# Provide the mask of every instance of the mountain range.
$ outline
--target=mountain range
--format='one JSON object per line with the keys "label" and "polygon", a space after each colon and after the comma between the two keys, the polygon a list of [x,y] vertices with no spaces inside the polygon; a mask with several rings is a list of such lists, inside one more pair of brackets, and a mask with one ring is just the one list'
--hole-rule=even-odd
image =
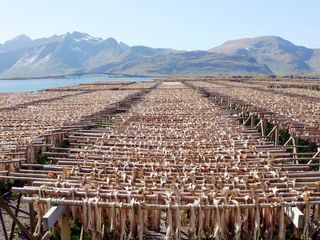
{"label": "mountain range", "polygon": [[33,40],[25,35],[21,35],[0,45],[0,78],[7,78],[53,76],[86,73],[108,73],[138,75],[165,75],[169,74],[186,75],[244,74],[284,74],[307,73],[320,73],[320,49],[313,49],[296,45],[284,39],[274,36],[268,36],[253,38],[248,38],[229,41],[217,47],[204,51],[184,51],[162,48],[154,48],[143,46],[129,46],[122,42],[118,42],[113,38],[104,39],[93,37],[88,34],[79,32],[74,32],[61,35],[56,35],[46,38],[42,38]]}

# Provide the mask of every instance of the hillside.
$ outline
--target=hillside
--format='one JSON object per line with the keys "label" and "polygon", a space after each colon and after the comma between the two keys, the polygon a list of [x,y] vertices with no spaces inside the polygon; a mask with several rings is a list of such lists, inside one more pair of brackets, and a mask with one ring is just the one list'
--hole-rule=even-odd
{"label": "hillside", "polygon": [[297,46],[290,42],[281,38],[272,36],[240,39],[227,42],[220,46],[213,48],[208,51],[180,51],[172,49],[154,48],[143,46],[130,46],[113,38],[102,39],[93,37],[85,33],[71,32],[60,36],[56,35],[46,38],[42,38],[33,40],[23,34],[0,45],[0,78],[31,77],[80,73],[112,73],[146,75],[186,74],[191,75],[238,74],[263,74],[314,73],[320,73],[320,50]]}
{"label": "hillside", "polygon": [[255,58],[258,62],[267,66],[272,72],[277,74],[298,73],[305,73],[320,72],[320,63],[319,50],[306,48],[302,46],[298,46],[286,40],[279,37],[269,36],[264,37],[248,38],[229,41],[220,46],[211,49],[208,51],[221,53],[233,56],[236,55],[247,55]]}

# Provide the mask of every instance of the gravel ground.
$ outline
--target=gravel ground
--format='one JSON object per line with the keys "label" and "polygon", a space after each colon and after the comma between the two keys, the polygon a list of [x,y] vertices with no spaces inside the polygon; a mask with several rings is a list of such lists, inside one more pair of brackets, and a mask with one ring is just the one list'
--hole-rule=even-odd
{"label": "gravel ground", "polygon": [[[29,208],[28,204],[24,203],[20,203],[20,210],[18,214],[18,219],[29,229],[30,227],[29,216],[27,213],[29,212]],[[2,214],[6,229],[8,237],[9,238],[10,236],[10,232],[13,220],[11,218],[5,211],[1,209]],[[14,240],[22,240],[27,239],[27,238],[23,236],[23,232],[18,228],[16,223],[16,227],[14,233]],[[2,225],[0,223],[0,238],[1,240],[5,240],[5,237]],[[10,205],[15,207],[17,205],[17,201],[18,200],[14,199],[10,201]],[[15,208],[11,208],[12,211],[15,212]]]}

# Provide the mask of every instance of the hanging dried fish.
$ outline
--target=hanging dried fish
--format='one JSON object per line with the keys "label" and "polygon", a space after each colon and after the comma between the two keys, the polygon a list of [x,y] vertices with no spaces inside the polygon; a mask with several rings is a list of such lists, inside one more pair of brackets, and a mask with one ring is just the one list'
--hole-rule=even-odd
{"label": "hanging dried fish", "polygon": [[191,239],[195,239],[197,238],[196,235],[197,234],[196,229],[196,220],[195,209],[195,205],[193,204],[189,204],[190,208],[190,221],[189,238]]}
{"label": "hanging dried fish", "polygon": [[140,203],[139,202],[137,203],[138,209],[137,207],[138,211],[138,238],[139,240],[143,240],[144,232],[144,226],[143,215],[143,211],[142,211]]}
{"label": "hanging dried fish", "polygon": [[130,230],[129,234],[128,239],[135,239],[135,237],[137,233],[136,230],[137,232],[137,226],[135,214],[135,205],[136,203],[134,199],[132,199],[130,203],[131,205],[129,217],[130,223]]}
{"label": "hanging dried fish", "polygon": [[37,217],[37,223],[35,227],[35,229],[33,235],[35,237],[36,237],[40,236],[41,232],[42,219],[45,213],[45,211],[43,205],[44,204],[42,204],[38,201],[36,201],[34,205],[36,206],[38,210]]}
{"label": "hanging dried fish", "polygon": [[166,231],[165,240],[169,240],[172,239],[173,231],[173,219],[171,205],[171,197],[173,193],[171,192],[172,193],[167,193],[167,198],[165,199],[167,206],[167,216],[166,227],[167,227]]}
{"label": "hanging dried fish", "polygon": [[285,215],[284,210],[284,206],[282,198],[280,202],[281,206],[279,210],[279,215],[280,213],[279,220],[279,224],[278,228],[279,230],[278,229],[279,235],[279,240],[284,240],[285,238],[285,224],[284,213]]}
{"label": "hanging dried fish", "polygon": [[236,218],[234,223],[235,231],[235,239],[238,240],[240,239],[241,235],[241,224],[242,226],[241,219],[241,211],[240,206],[238,201],[234,200],[231,201],[237,206],[236,209]]}
{"label": "hanging dried fish", "polygon": [[115,207],[116,203],[114,202],[111,203],[111,208],[110,223],[110,232],[113,232],[116,228],[117,224],[116,223],[116,211]]}
{"label": "hanging dried fish", "polygon": [[[319,124],[315,117],[320,114],[319,109],[303,97],[300,103],[295,102],[296,110],[292,111],[290,101],[295,99],[287,95],[291,90],[286,91],[274,100],[278,94],[246,81],[259,81],[255,79],[246,79],[240,82],[219,79],[201,78],[196,81],[179,79],[160,81],[156,88],[144,91],[145,86],[152,86],[156,83],[137,83],[116,87],[122,90],[106,91],[95,86],[90,87],[93,91],[80,92],[64,98],[66,107],[62,108],[62,101],[53,99],[13,110],[17,117],[12,118],[7,110],[1,111],[0,133],[0,168],[12,179],[25,179],[31,181],[30,185],[16,190],[36,197],[24,197],[38,208],[37,231],[41,230],[41,218],[50,206],[50,198],[71,206],[73,220],[82,223],[81,238],[88,234],[94,239],[112,237],[118,239],[143,239],[146,232],[166,230],[166,239],[182,239],[186,233],[182,230],[189,228],[189,239],[199,239],[210,237],[217,239],[271,239],[276,232],[280,240],[285,238],[284,202],[304,200],[305,221],[303,233],[307,238],[310,224],[320,215],[318,206],[311,205],[316,201],[319,191],[316,174],[308,170],[308,166],[301,164],[291,165],[300,153],[284,153],[283,147],[273,145],[266,136],[261,138],[253,127],[239,125],[234,119],[245,118],[253,124],[259,118],[289,129],[289,133],[297,139],[301,136],[311,137],[320,135],[315,129]],[[22,162],[34,162],[38,151],[49,152],[51,164],[42,166],[31,164],[16,175],[14,162],[20,168],[20,158],[28,158]],[[70,140],[70,146],[65,148],[48,146],[59,146],[64,139]],[[39,204],[37,197],[48,204]],[[265,122],[260,122],[260,128],[264,128]],[[307,113],[314,117],[310,122]],[[138,86],[142,89],[129,90]],[[253,203],[254,207],[244,206]],[[53,111],[48,113],[47,106]],[[258,98],[252,93],[259,93]],[[232,111],[226,111],[225,106]]]}
{"label": "hanging dried fish", "polygon": [[214,209],[214,214],[211,216],[214,217],[214,225],[213,238],[220,240],[221,238],[221,218],[220,214],[219,203],[220,201],[216,199],[213,199],[213,204],[215,208]]}
{"label": "hanging dried fish", "polygon": [[175,235],[174,233],[175,239],[181,239],[181,218],[180,220],[181,216],[179,206],[179,201],[175,203],[177,207],[175,211],[176,214],[175,219],[176,220],[175,225]]}
{"label": "hanging dried fish", "polygon": [[305,239],[309,239],[309,227],[311,219],[310,217],[311,207],[309,201],[310,197],[310,193],[311,192],[307,191],[303,193],[303,199],[305,203],[304,218],[304,225],[302,235],[304,240]]}
{"label": "hanging dried fish", "polygon": [[201,201],[201,199],[195,201],[194,205],[198,207],[198,229],[197,233],[198,239],[202,239],[204,237],[203,234],[203,221],[204,217],[203,212]]}
{"label": "hanging dried fish", "polygon": [[260,237],[260,214],[259,203],[258,199],[254,198],[253,201],[253,202],[255,205],[255,213],[254,230],[254,234],[253,239],[258,240]]}
{"label": "hanging dried fish", "polygon": [[124,204],[120,203],[120,240],[125,240],[127,238],[126,231],[126,219],[127,213],[126,215],[126,210],[123,205]]}

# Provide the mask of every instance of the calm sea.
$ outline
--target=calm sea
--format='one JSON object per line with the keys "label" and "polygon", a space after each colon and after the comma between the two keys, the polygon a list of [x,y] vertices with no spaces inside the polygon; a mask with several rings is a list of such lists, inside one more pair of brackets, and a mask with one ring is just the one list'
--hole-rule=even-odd
{"label": "calm sea", "polygon": [[108,77],[105,75],[84,75],[80,77],[60,78],[51,79],[53,78],[36,79],[14,80],[0,80],[0,92],[26,92],[37,91],[52,88],[77,85],[81,83],[87,83],[105,81],[144,81],[151,80],[150,78],[140,77]]}

